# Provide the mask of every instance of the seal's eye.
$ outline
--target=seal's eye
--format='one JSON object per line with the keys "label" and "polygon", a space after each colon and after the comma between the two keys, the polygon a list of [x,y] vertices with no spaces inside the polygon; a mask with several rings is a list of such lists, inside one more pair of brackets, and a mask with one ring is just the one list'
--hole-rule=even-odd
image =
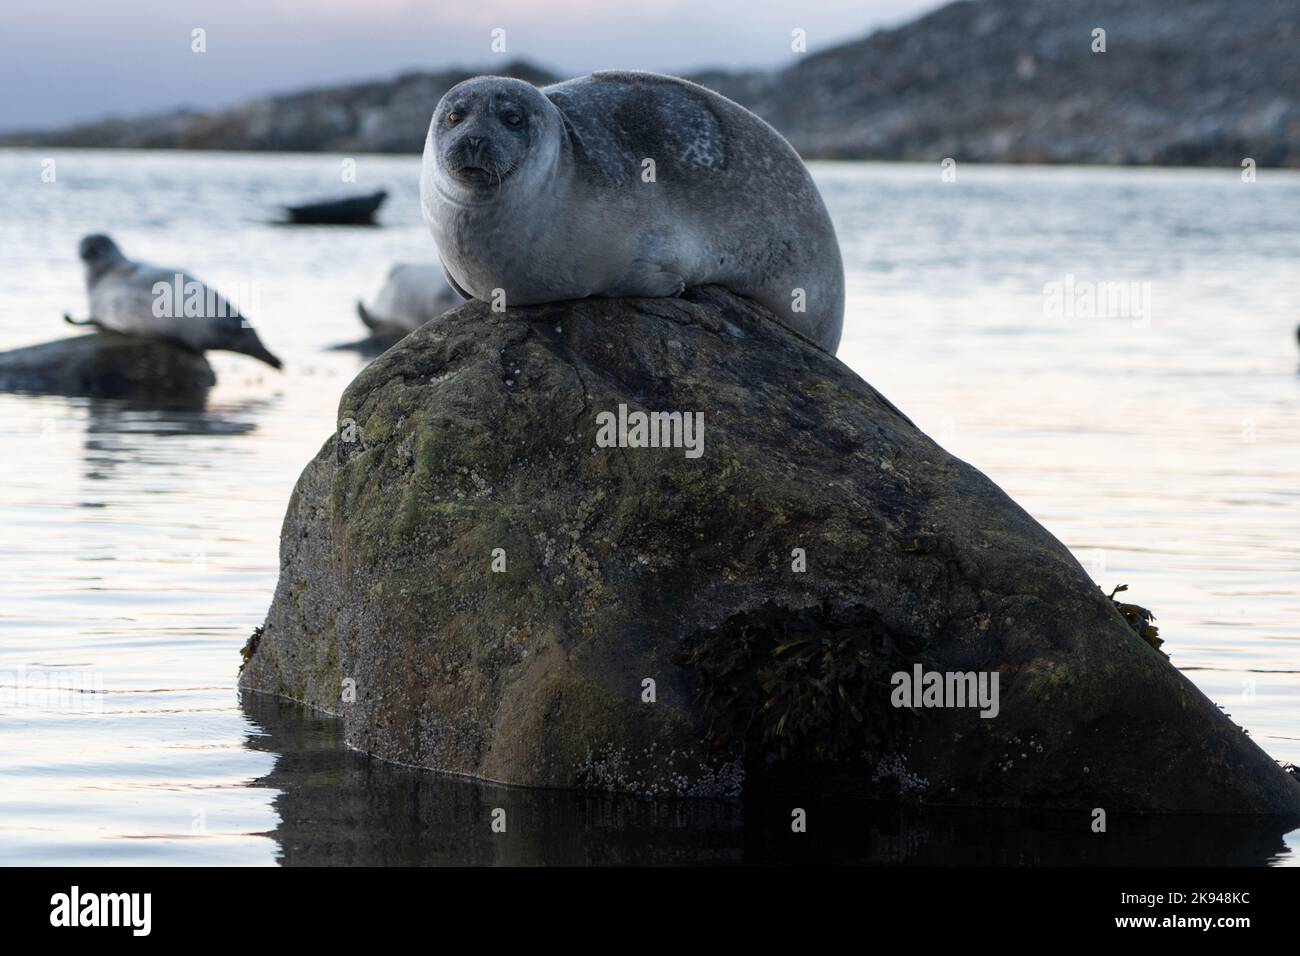
{"label": "seal's eye", "polygon": [[503,121],[508,125],[512,127],[518,127],[522,122],[522,118],[520,114],[512,112],[504,114]]}
{"label": "seal's eye", "polygon": [[463,117],[463,116],[459,111],[451,111],[446,114],[446,123],[453,126],[459,123]]}

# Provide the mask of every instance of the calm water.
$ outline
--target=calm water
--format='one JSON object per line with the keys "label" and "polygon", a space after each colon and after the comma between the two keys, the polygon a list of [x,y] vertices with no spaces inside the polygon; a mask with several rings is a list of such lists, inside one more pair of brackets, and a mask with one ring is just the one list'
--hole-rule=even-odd
{"label": "calm water", "polygon": [[[0,150],[0,349],[63,336],[61,313],[86,314],[76,243],[87,231],[110,231],[129,256],[187,268],[243,301],[267,344],[288,363],[284,375],[224,352],[210,357],[220,379],[204,412],[163,412],[79,399],[0,396],[0,863],[684,862],[831,858],[846,862],[1296,862],[1300,839],[1262,826],[1122,820],[1105,843],[1080,838],[1076,820],[1050,816],[901,813],[840,803],[818,809],[837,824],[809,842],[791,842],[786,807],[666,804],[505,790],[390,767],[346,751],[334,722],[234,690],[239,649],[268,606],[276,578],[279,523],[296,476],[332,430],[338,396],[362,362],[326,346],[360,337],[353,301],[373,296],[391,262],[419,258],[431,249],[417,209],[417,158],[359,158],[356,187],[340,183],[340,157]],[[956,183],[940,183],[938,167],[830,164],[814,168],[838,227],[849,275],[849,315],[840,356],[953,452],[980,467],[1068,545],[1106,588],[1127,582],[1131,599],[1153,609],[1174,662],[1276,758],[1300,763],[1300,381],[1293,330],[1300,317],[1300,176],[1268,171],[1244,185],[1235,170],[1197,172],[961,167]],[[378,229],[293,229],[270,224],[277,202],[382,186],[392,193]],[[1063,283],[1140,283],[1128,310],[1058,315],[1044,289]],[[490,806],[511,807],[512,836],[492,838],[484,821]],[[45,158],[55,159],[56,182],[41,181]]]}

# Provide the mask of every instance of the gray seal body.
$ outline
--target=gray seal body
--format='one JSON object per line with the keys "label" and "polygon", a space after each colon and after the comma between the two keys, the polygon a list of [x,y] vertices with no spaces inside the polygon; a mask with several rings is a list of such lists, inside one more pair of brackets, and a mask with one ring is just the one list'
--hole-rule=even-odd
{"label": "gray seal body", "polygon": [[357,311],[364,324],[376,335],[405,335],[458,304],[461,299],[447,282],[442,266],[437,263],[397,263],[390,269],[385,283],[369,307],[358,301]]}
{"label": "gray seal body", "polygon": [[83,237],[78,250],[84,266],[91,318],[73,324],[90,325],[118,333],[166,339],[195,351],[224,350],[250,355],[278,369],[283,363],[267,349],[239,311],[215,291],[182,270],[161,268],[127,259],[109,236],[98,234]]}
{"label": "gray seal body", "polygon": [[779,133],[740,105],[689,81],[651,73],[603,72],[542,88],[508,78],[478,77],[449,89],[434,112],[426,142],[421,181],[422,207],[450,281],[462,295],[490,302],[503,293],[507,307],[593,296],[674,296],[688,286],[716,283],[761,303],[785,324],[833,354],[840,340],[844,306],[844,272],[830,216],[801,158]]}

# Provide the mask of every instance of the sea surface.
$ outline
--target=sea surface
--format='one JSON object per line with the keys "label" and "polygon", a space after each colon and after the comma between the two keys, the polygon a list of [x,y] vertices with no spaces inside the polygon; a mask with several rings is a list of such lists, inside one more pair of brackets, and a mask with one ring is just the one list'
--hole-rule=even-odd
{"label": "sea surface", "polygon": [[[365,360],[328,347],[362,336],[353,303],[376,294],[391,263],[430,256],[417,198],[418,157],[0,150],[0,349],[70,335],[60,316],[87,313],[76,241],[87,232],[110,232],[129,257],[186,268],[236,298],[287,369],[281,374],[239,355],[211,354],[219,381],[203,411],[166,411],[85,399],[0,395],[0,864],[586,863],[823,860],[894,863],[1297,863],[1300,833],[1245,821],[1120,819],[1101,840],[1071,815],[901,811],[830,801],[806,841],[790,837],[788,807],[763,804],[664,803],[507,789],[386,765],[345,749],[336,722],[276,700],[236,692],[240,647],[268,608],[276,578],[279,528],[296,476],[333,430],[338,396]],[[1300,175],[1264,169],[1248,184],[1238,171],[960,166],[947,183],[938,165],[814,164],[813,171],[836,222],[848,275],[848,317],[839,356],[954,454],[982,469],[1077,554],[1101,587],[1128,584],[1127,598],[1153,610],[1173,662],[1277,760],[1300,762],[1300,383],[1295,328],[1300,318]],[[381,187],[391,192],[378,229],[275,225],[281,203]],[[492,835],[486,821],[493,806],[510,810],[510,835]]]}

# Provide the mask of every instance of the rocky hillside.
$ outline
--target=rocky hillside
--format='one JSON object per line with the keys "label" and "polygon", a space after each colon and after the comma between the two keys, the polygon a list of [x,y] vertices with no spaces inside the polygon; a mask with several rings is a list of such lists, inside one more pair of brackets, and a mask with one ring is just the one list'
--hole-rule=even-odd
{"label": "rocky hillside", "polygon": [[[963,0],[906,26],[814,55],[768,79],[716,77],[715,88],[737,98],[782,130],[806,156],[930,160],[949,156],[978,161],[1238,165],[1245,156],[1262,165],[1300,165],[1300,3],[1295,0],[1179,0]],[[1105,29],[1106,52],[1093,53],[1093,30]]]}
{"label": "rocky hillside", "polygon": [[[803,57],[779,72],[697,73],[692,78],[750,107],[782,131],[808,158],[845,158],[1085,163],[1238,165],[1247,156],[1261,165],[1300,165],[1300,0],[1180,0],[961,0],[907,25]],[[181,111],[139,120],[112,120],[54,132],[0,137],[0,144],[399,152],[420,150],[431,109],[447,87],[475,70],[458,69],[256,100],[231,110],[208,114]],[[558,78],[540,67],[520,62],[490,70],[544,84]],[[1094,30],[1105,29],[1105,52],[1093,52]]]}
{"label": "rocky hillside", "polygon": [[[51,132],[0,135],[0,145],[40,145],[77,147],[360,152],[420,152],[433,107],[450,86],[483,70],[454,68],[435,73],[411,72],[389,81],[368,82],[266,97],[227,110],[203,114],[184,110],[136,119],[111,119]],[[523,79],[541,86],[561,78],[529,63],[513,62],[504,67],[494,66],[490,72]]]}

